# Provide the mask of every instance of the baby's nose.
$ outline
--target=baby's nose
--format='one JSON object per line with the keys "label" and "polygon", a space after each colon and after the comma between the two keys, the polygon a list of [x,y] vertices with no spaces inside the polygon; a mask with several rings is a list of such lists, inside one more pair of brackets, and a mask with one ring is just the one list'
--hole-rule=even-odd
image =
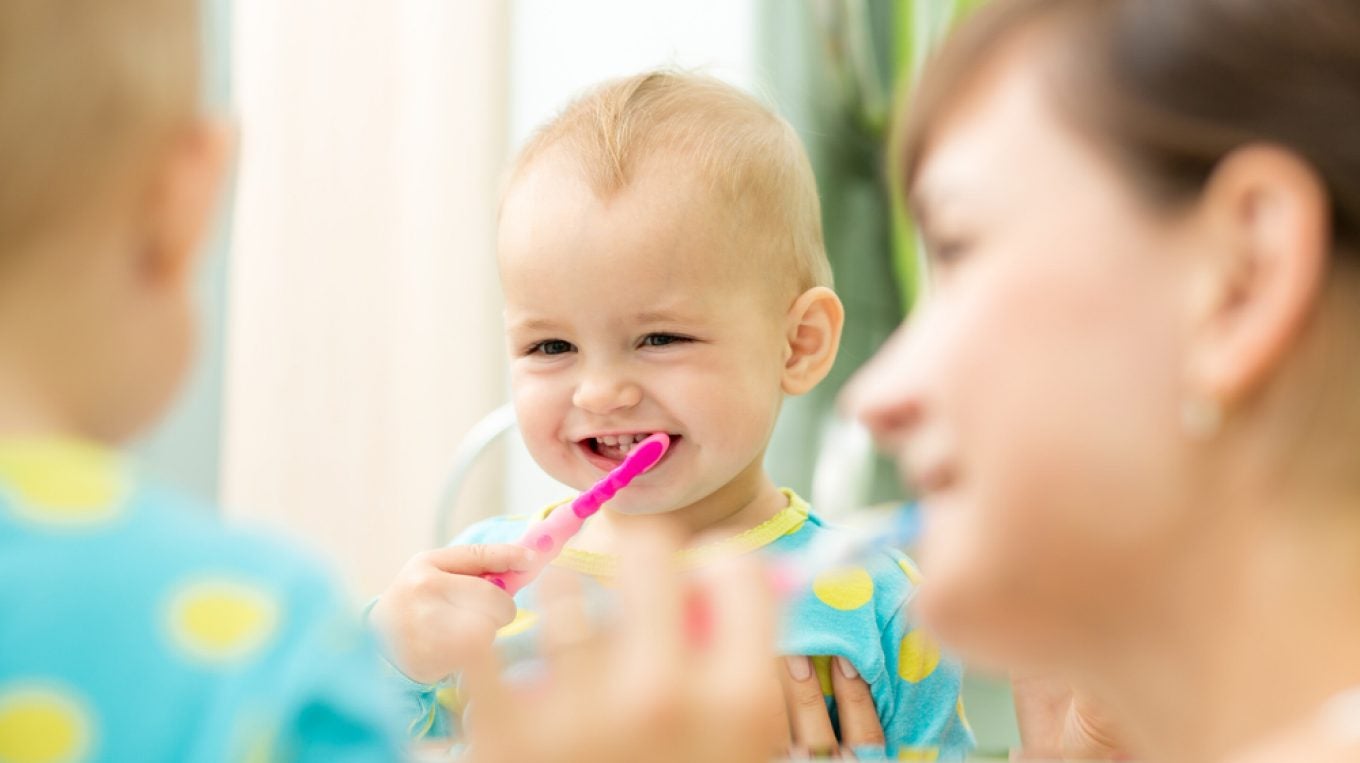
{"label": "baby's nose", "polygon": [[606,373],[594,373],[583,378],[577,386],[573,398],[573,405],[594,414],[604,414],[636,406],[641,400],[641,390],[638,385],[616,374]]}

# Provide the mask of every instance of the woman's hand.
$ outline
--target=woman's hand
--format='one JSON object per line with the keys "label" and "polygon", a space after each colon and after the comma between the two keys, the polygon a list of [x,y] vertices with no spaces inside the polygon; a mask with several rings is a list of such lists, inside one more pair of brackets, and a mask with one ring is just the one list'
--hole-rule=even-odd
{"label": "woman's hand", "polygon": [[[480,763],[535,761],[541,763],[664,761],[686,762],[753,763],[770,760],[778,730],[769,708],[780,701],[777,683],[770,679],[774,618],[762,571],[753,559],[738,559],[711,566],[693,584],[680,582],[669,562],[677,545],[653,535],[639,535],[625,542],[619,583],[622,608],[617,625],[608,632],[596,632],[578,590],[550,590],[545,578],[542,609],[546,678],[528,686],[509,685],[501,678],[501,666],[488,645],[463,671],[463,684],[470,704],[465,718],[469,736],[468,759]],[[702,610],[704,638],[695,638],[686,613]]]}
{"label": "woman's hand", "polygon": [[812,659],[805,656],[784,657],[780,669],[786,705],[784,736],[790,757],[832,757],[844,754],[851,758],[855,749],[865,747],[882,749],[885,743],[883,730],[869,687],[851,663],[843,657],[832,658],[830,668],[832,687],[836,702],[841,738],[835,735],[818,679],[813,668]]}

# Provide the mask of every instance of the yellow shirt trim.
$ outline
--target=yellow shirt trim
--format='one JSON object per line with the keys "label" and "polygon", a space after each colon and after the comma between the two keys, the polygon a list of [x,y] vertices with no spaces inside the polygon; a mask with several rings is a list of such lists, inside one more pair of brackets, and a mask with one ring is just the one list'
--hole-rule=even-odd
{"label": "yellow shirt trim", "polygon": [[[779,538],[797,531],[807,520],[809,509],[808,504],[790,489],[784,488],[780,491],[788,498],[788,505],[774,516],[754,527],[735,535],[692,548],[683,549],[674,555],[680,569],[693,569],[720,557],[747,553],[769,545]],[[567,546],[552,565],[597,577],[609,578],[615,574],[618,562],[617,555],[583,550]],[[541,511],[536,519],[546,518],[551,512],[570,501],[562,501]]]}
{"label": "yellow shirt trim", "polygon": [[81,526],[98,525],[112,520],[118,515],[131,488],[131,479],[121,454],[102,445],[72,438],[47,437],[26,439],[0,440],[0,489],[17,504],[13,509],[22,518],[42,525],[59,526]]}

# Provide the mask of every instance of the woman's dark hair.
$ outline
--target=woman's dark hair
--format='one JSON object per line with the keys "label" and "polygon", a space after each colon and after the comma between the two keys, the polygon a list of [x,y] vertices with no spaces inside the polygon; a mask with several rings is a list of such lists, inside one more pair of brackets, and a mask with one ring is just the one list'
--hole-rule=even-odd
{"label": "woman's dark hair", "polygon": [[1154,201],[1169,205],[1197,196],[1219,162],[1235,149],[1254,142],[1281,146],[1306,161],[1323,180],[1332,202],[1333,239],[1337,247],[1360,256],[1360,0],[995,0],[960,28],[929,65],[899,136],[897,177],[910,190],[935,124],[952,101],[990,61],[996,51],[1024,32],[1040,31],[1039,41],[1065,65],[1054,68],[1053,93],[1061,111],[1125,164]]}

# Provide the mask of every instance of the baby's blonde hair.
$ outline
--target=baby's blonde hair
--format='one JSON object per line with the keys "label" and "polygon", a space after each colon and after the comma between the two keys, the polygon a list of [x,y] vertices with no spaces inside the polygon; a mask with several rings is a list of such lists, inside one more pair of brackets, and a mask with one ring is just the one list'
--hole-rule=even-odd
{"label": "baby's blonde hair", "polygon": [[84,222],[83,218],[134,192],[170,132],[198,109],[200,41],[199,13],[196,0],[3,0],[0,4],[0,172],[0,266],[14,252],[42,235]]}
{"label": "baby's blonde hair", "polygon": [[718,209],[731,211],[737,229],[754,234],[766,252],[764,264],[787,276],[788,285],[800,291],[816,286],[832,286],[832,273],[826,256],[815,178],[806,151],[792,126],[750,95],[711,76],[660,70],[605,82],[575,100],[530,138],[511,169],[510,185],[525,168],[550,149],[560,150],[580,168],[595,193],[605,199],[627,187],[645,161],[661,157],[684,162],[719,198]]}

